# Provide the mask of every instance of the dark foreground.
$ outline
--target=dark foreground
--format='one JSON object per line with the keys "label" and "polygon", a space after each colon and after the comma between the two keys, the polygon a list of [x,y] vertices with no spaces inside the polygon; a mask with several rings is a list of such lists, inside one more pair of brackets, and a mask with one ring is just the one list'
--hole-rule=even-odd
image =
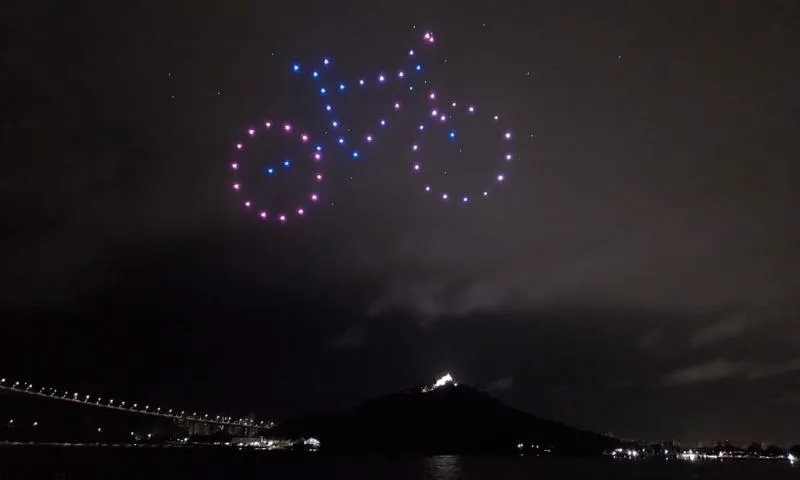
{"label": "dark foreground", "polygon": [[525,457],[391,456],[327,455],[323,453],[276,453],[188,448],[171,449],[151,448],[147,449],[5,446],[0,448],[0,480],[29,478],[69,480],[90,479],[120,480],[139,479],[270,479],[423,480],[472,479],[476,480],[551,479],[563,480],[580,479],[660,479],[779,480],[800,478],[800,464],[791,465],[787,462],[753,461],[711,461],[691,463],[682,461],[617,461],[607,458],[570,459]]}

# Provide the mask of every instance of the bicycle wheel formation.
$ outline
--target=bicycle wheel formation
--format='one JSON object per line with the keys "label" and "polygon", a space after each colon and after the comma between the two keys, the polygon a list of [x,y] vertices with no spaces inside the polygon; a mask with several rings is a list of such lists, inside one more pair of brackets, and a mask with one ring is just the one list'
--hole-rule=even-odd
{"label": "bicycle wheel formation", "polygon": [[[503,123],[500,114],[448,96],[434,87],[428,66],[424,60],[434,54],[435,35],[425,31],[417,45],[404,52],[393,69],[376,69],[363,75],[354,75],[339,70],[332,58],[324,58],[310,65],[295,63],[289,66],[290,73],[308,85],[309,93],[317,98],[323,124],[312,125],[320,134],[313,143],[308,130],[300,130],[289,121],[279,123],[268,120],[247,128],[245,139],[236,143],[230,166],[234,174],[232,187],[241,197],[241,204],[262,220],[274,220],[281,224],[304,217],[323,198],[324,166],[335,170],[335,163],[349,157],[353,161],[371,161],[378,157],[385,139],[390,135],[408,150],[396,168],[419,179],[419,189],[410,193],[420,192],[446,203],[468,204],[491,196],[491,192],[507,182],[509,166],[519,159],[514,130]],[[345,152],[346,157],[338,155],[332,163],[325,153],[335,150]],[[480,182],[475,182],[476,170],[484,171]],[[393,158],[382,154],[379,158]]]}

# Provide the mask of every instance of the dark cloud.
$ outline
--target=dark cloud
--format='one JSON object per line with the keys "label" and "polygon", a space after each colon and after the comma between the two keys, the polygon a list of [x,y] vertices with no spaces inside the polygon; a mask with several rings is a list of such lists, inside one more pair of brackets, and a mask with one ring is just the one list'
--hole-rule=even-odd
{"label": "dark cloud", "polygon": [[700,329],[689,339],[690,344],[695,347],[701,347],[723,340],[738,336],[745,332],[752,325],[753,320],[748,317],[747,312],[741,312],[736,315]]}
{"label": "dark cloud", "polygon": [[[466,1],[455,18],[450,8],[411,4],[403,11],[427,13],[413,22],[436,29],[449,58],[440,89],[503,112],[520,132],[535,131],[535,138],[518,145],[523,159],[508,178],[508,188],[487,202],[460,209],[430,201],[404,172],[406,159],[392,142],[372,161],[353,167],[354,179],[331,181],[337,206],[282,229],[250,222],[228,190],[227,149],[250,121],[283,109],[302,119],[312,100],[283,81],[288,63],[331,54],[366,71],[394,62],[383,51],[405,52],[409,21],[390,6],[225,4],[201,1],[191,5],[140,2],[51,8],[20,6],[9,29],[11,51],[3,55],[0,184],[0,279],[0,310],[10,341],[1,358],[32,378],[136,392],[149,388],[179,403],[206,400],[227,409],[230,402],[275,412],[320,408],[321,399],[339,407],[452,370],[464,384],[504,386],[503,399],[534,412],[591,428],[641,436],[787,438],[800,427],[796,413],[782,410],[796,391],[800,278],[797,114],[799,74],[792,45],[797,45],[792,10],[683,8],[678,5],[518,5],[490,9]],[[738,408],[778,405],[746,419],[718,407],[724,401]],[[263,348],[281,360],[264,366]],[[110,361],[139,355],[149,352],[141,362]],[[330,172],[345,177],[340,161]]]}
{"label": "dark cloud", "polygon": [[665,376],[662,381],[663,384],[669,386],[719,380],[733,377],[738,375],[742,372],[747,369],[747,364],[726,361],[720,359],[685,368],[671,373]]}
{"label": "dark cloud", "polygon": [[800,404],[800,392],[794,392],[787,394],[783,395],[775,399],[775,403],[782,404]]}
{"label": "dark cloud", "polygon": [[759,365],[752,366],[746,373],[746,378],[751,379],[760,379],[783,375],[791,374],[800,371],[800,358],[795,358],[777,364]]}
{"label": "dark cloud", "polygon": [[332,340],[332,345],[337,348],[344,348],[346,349],[362,347],[367,341],[365,332],[355,327],[348,327],[346,330]]}
{"label": "dark cloud", "polygon": [[509,389],[514,386],[514,377],[502,377],[494,380],[490,382],[486,385],[485,390],[492,393],[496,393],[504,391]]}
{"label": "dark cloud", "polygon": [[663,377],[662,381],[664,385],[671,386],[720,380],[732,378],[741,378],[747,380],[759,380],[789,374],[800,371],[800,358],[769,364],[749,362],[733,362],[722,359],[718,359],[678,370]]}
{"label": "dark cloud", "polygon": [[656,329],[647,331],[638,339],[638,346],[643,350],[652,353],[659,353],[657,354],[669,353],[670,350],[664,344],[663,332]]}

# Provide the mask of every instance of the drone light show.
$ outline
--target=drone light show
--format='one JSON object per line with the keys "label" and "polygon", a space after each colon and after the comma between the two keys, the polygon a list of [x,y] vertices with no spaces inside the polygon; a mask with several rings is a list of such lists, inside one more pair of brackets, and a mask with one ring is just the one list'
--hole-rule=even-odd
{"label": "drone light show", "polygon": [[[442,200],[468,204],[475,199],[488,197],[491,190],[501,186],[506,182],[506,172],[512,162],[518,159],[513,147],[514,133],[503,127],[498,114],[486,114],[482,115],[473,104],[460,105],[456,101],[442,107],[437,107],[436,94],[432,92],[427,96],[431,100],[426,120],[419,123],[414,130],[415,134],[408,146],[410,154],[409,171],[420,179],[423,191]],[[446,181],[467,164],[480,168],[486,166],[490,171],[484,180],[471,187],[465,186],[466,180]]]}
{"label": "drone light show", "polygon": [[229,167],[233,173],[232,189],[240,196],[241,205],[261,220],[284,223],[304,217],[312,207],[320,202],[322,197],[321,189],[326,177],[322,169],[324,150],[322,146],[313,144],[310,134],[298,129],[289,121],[277,122],[266,120],[259,124],[247,128],[243,140],[235,143]]}
{"label": "drone light show", "polygon": [[[338,70],[334,57],[324,57],[306,65],[300,62],[291,63],[287,73],[308,84],[308,93],[317,99],[322,123],[317,146],[311,147],[309,134],[296,132],[291,123],[271,125],[268,121],[260,128],[248,128],[248,140],[263,135],[277,134],[295,140],[303,152],[295,159],[280,159],[266,165],[247,157],[250,143],[237,143],[237,158],[230,166],[238,173],[240,167],[253,162],[265,177],[267,183],[235,180],[232,187],[242,196],[242,204],[264,220],[274,219],[281,223],[305,216],[309,207],[321,200],[320,185],[325,178],[320,166],[324,152],[335,152],[337,161],[329,163],[332,170],[342,161],[357,162],[378,158],[389,159],[397,165],[385,165],[418,179],[419,188],[408,195],[422,194],[448,204],[469,205],[476,201],[491,197],[493,191],[507,183],[509,170],[519,158],[514,129],[504,123],[502,115],[471,103],[461,101],[435,89],[432,79],[436,69],[445,68],[429,61],[436,41],[433,32],[423,32],[416,44],[402,53],[394,68],[378,68],[365,74],[356,75]],[[290,206],[271,200],[258,202],[255,198],[275,196],[260,190],[278,189],[281,179],[297,162],[312,161],[314,167],[308,175],[309,185],[299,185],[300,192],[283,196],[298,199]],[[408,151],[398,153],[395,147],[403,144]]]}
{"label": "drone light show", "polygon": [[[361,160],[369,155],[362,155],[361,149],[374,153],[379,140],[397,132],[395,121],[403,109],[404,100],[416,92],[419,85],[423,85],[427,82],[422,76],[425,69],[418,58],[420,50],[412,48],[398,60],[393,68],[379,68],[364,74],[355,74],[341,71],[329,56],[315,60],[306,69],[299,63],[292,63],[289,70],[299,81],[305,81],[310,93],[319,99],[319,107],[325,118],[322,133],[326,141],[346,150],[351,150],[351,158]],[[423,46],[433,44],[433,36],[429,34],[423,38]]]}

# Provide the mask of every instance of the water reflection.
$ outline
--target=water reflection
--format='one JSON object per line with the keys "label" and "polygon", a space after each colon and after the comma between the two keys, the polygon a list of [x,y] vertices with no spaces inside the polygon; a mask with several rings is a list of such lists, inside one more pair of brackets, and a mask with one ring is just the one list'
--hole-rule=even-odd
{"label": "water reflection", "polygon": [[425,478],[431,480],[454,480],[460,478],[460,474],[459,463],[460,457],[452,455],[439,455],[425,458]]}

